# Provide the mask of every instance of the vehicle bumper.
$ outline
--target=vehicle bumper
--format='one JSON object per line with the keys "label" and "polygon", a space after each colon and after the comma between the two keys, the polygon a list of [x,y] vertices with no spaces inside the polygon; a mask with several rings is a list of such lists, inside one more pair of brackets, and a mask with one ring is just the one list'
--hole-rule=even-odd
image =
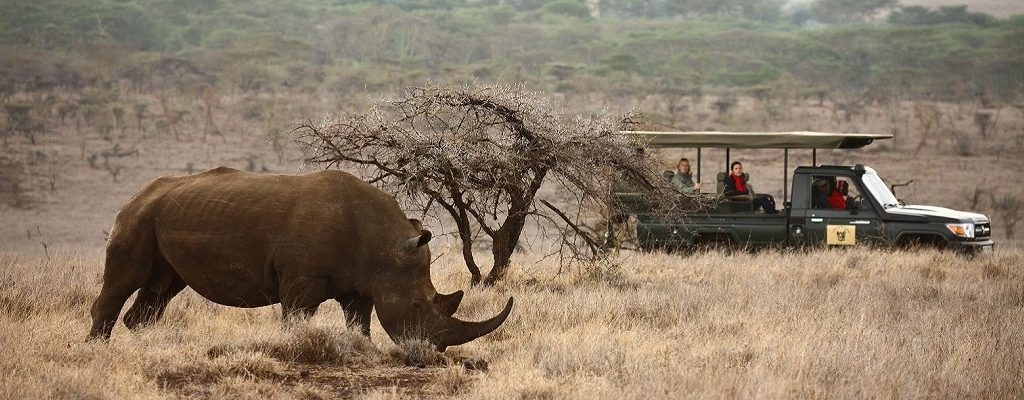
{"label": "vehicle bumper", "polygon": [[969,254],[975,254],[990,253],[994,251],[994,242],[990,238],[985,240],[968,241],[956,242],[952,242],[949,244],[949,248],[960,253]]}

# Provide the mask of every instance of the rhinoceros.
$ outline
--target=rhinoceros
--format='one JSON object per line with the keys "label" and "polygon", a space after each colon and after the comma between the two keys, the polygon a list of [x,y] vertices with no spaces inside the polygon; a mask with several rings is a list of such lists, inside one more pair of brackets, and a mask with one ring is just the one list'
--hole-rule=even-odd
{"label": "rhinoceros", "polygon": [[122,320],[132,330],[158,320],[170,300],[187,286],[212,302],[235,307],[257,307],[280,303],[286,319],[311,316],[322,302],[333,299],[339,302],[350,321],[361,326],[362,333],[368,336],[371,310],[376,307],[378,319],[391,339],[416,338],[428,340],[440,350],[474,340],[498,328],[509,316],[513,303],[511,296],[500,314],[483,322],[467,322],[452,317],[463,297],[462,290],[448,295],[437,293],[430,279],[430,233],[416,220],[407,218],[394,198],[347,172],[327,170],[299,176],[257,174],[221,167],[192,176],[158,178],[134,195],[118,213],[107,244],[102,290],[90,309],[93,321],[90,338],[108,339],[125,301],[138,290],[137,298]]}

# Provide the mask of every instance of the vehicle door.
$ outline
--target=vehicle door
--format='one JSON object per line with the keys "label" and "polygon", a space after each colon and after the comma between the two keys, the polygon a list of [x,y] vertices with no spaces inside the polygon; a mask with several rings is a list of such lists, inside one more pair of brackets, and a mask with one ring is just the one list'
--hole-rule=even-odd
{"label": "vehicle door", "polygon": [[884,230],[881,219],[869,199],[864,196],[867,192],[860,187],[857,180],[849,176],[837,175],[813,175],[810,180],[811,194],[804,221],[804,234],[807,244],[826,246],[856,246],[881,240]]}

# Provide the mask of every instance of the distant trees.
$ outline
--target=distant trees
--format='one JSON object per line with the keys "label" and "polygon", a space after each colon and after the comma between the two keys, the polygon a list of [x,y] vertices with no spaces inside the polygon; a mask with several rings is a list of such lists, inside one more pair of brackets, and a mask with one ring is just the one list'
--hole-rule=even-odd
{"label": "distant trees", "polygon": [[[138,93],[177,89],[185,67],[202,71],[204,81],[229,95],[313,90],[326,87],[342,91],[388,91],[429,79],[456,82],[497,79],[534,81],[543,89],[560,93],[587,92],[593,87],[625,93],[643,90],[662,79],[679,77],[702,82],[710,89],[747,89],[784,83],[867,95],[874,99],[905,97],[947,100],[969,98],[979,91],[1000,100],[1018,99],[1024,87],[1021,28],[1024,17],[1001,20],[960,7],[897,7],[885,21],[863,22],[896,5],[895,0],[813,0],[799,8],[781,0],[471,0],[349,0],[285,3],[257,0],[245,4],[216,0],[157,2],[137,0],[38,1],[9,3],[0,18],[0,99],[16,91],[77,90],[87,86],[121,84]],[[796,22],[843,23],[818,29],[791,29],[784,21]]]}
{"label": "distant trees", "polygon": [[995,23],[996,19],[992,16],[987,14],[968,11],[965,5],[959,6],[943,6],[936,9],[932,9],[920,6],[899,7],[888,16],[887,21],[892,24],[901,25],[929,25],[955,23],[969,24],[983,26],[989,26]]}
{"label": "distant trees", "polygon": [[574,0],[557,0],[546,4],[541,8],[544,12],[582,18],[587,18],[591,17],[591,11],[589,7],[582,2]]}
{"label": "distant trees", "polygon": [[660,18],[687,17],[705,15],[722,15],[742,17],[757,21],[776,21],[783,15],[784,0],[642,0],[638,1],[624,0],[598,0],[596,4],[602,15],[624,17]]}
{"label": "distant trees", "polygon": [[883,11],[893,8],[898,4],[898,0],[815,0],[811,7],[811,11],[815,19],[822,22],[861,22],[876,17]]}

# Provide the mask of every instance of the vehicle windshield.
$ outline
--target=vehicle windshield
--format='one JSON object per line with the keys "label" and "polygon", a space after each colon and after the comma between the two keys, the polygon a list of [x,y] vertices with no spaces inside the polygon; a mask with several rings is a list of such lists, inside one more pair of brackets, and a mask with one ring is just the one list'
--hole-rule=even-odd
{"label": "vehicle windshield", "polygon": [[862,180],[867,189],[878,202],[885,208],[898,207],[900,202],[890,190],[888,185],[876,174],[869,171],[862,176]]}

